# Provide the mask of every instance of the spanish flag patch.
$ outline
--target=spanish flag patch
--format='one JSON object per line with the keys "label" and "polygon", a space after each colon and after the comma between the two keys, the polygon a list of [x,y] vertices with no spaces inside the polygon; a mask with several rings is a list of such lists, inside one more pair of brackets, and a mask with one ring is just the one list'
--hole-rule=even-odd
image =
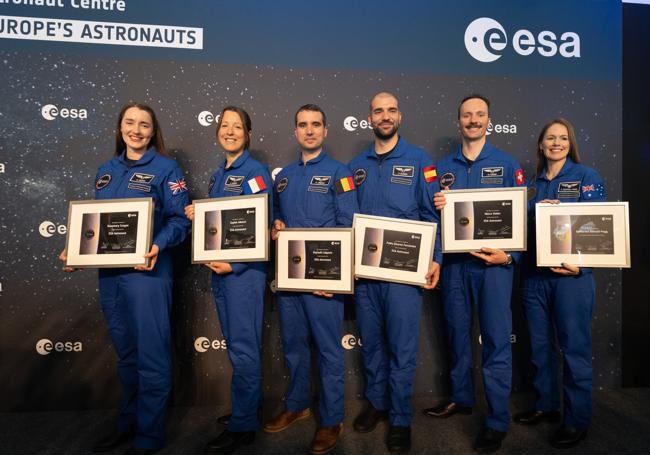
{"label": "spanish flag patch", "polygon": [[434,166],[428,166],[423,169],[425,180],[428,183],[432,182],[437,180],[437,176],[436,167]]}
{"label": "spanish flag patch", "polygon": [[354,181],[352,176],[349,176],[336,181],[335,185],[337,193],[337,194],[341,194],[355,189]]}

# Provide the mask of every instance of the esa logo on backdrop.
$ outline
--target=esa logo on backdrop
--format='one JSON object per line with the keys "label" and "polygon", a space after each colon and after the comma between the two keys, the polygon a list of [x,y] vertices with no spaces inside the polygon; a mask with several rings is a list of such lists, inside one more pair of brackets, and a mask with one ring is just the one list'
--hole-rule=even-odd
{"label": "esa logo on backdrop", "polygon": [[43,356],[48,355],[53,352],[61,353],[62,352],[82,352],[83,346],[80,341],[58,341],[54,342],[48,339],[44,338],[37,341],[35,348],[37,353]]}
{"label": "esa logo on backdrop", "polygon": [[358,129],[373,129],[369,122],[365,119],[360,120],[353,116],[347,116],[343,122],[343,126],[345,130],[352,132]]}
{"label": "esa logo on backdrop", "polygon": [[[565,58],[580,58],[580,36],[574,32],[562,32],[559,37],[555,32],[547,30],[540,31],[536,35],[527,29],[520,29],[513,34],[511,43],[512,47],[517,54],[523,56],[528,56],[536,52],[540,55],[546,57],[555,57],[558,53]],[[481,62],[493,62],[500,58],[508,43],[508,36],[502,25],[492,18],[483,17],[474,20],[468,26],[465,32],[464,41],[466,49],[473,58]]]}
{"label": "esa logo on backdrop", "polygon": [[41,108],[41,114],[43,118],[49,121],[52,121],[58,118],[83,119],[88,119],[88,113],[86,109],[80,108],[60,108],[55,105],[51,104],[47,104]]}
{"label": "esa logo on backdrop", "polygon": [[197,337],[194,343],[194,347],[197,352],[202,353],[206,353],[209,349],[220,350],[226,350],[227,348],[226,339],[220,340],[216,339],[214,340],[210,340],[206,337]]}
{"label": "esa logo on backdrop", "polygon": [[343,348],[347,350],[351,350],[355,348],[357,346],[362,346],[361,338],[359,338],[352,334],[347,334],[342,337],[341,344]]}
{"label": "esa logo on backdrop", "polygon": [[49,238],[56,234],[65,235],[67,232],[67,226],[62,224],[58,225],[51,221],[46,220],[42,222],[39,226],[39,234],[44,237]]}
{"label": "esa logo on backdrop", "polygon": [[500,134],[517,134],[517,124],[506,124],[494,123],[490,122],[486,130],[486,135],[489,135],[493,133]]}
{"label": "esa logo on backdrop", "polygon": [[220,115],[220,114],[215,115],[209,111],[202,111],[198,114],[197,119],[200,125],[205,127],[218,123]]}

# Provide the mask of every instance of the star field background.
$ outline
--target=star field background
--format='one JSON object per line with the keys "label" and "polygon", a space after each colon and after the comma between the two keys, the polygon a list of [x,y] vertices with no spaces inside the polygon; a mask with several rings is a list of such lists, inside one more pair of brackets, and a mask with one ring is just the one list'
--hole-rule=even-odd
{"label": "star field background", "polygon": [[[584,163],[597,169],[605,179],[610,200],[621,199],[621,87],[614,81],[601,81],[446,75],[418,73],[318,70],[287,66],[228,65],[199,62],[79,57],[71,54],[0,51],[0,162],[5,163],[0,219],[2,258],[0,273],[0,358],[4,372],[0,377],[0,409],[72,409],[116,406],[119,393],[115,372],[115,359],[99,305],[95,270],[64,274],[57,258],[65,243],[65,235],[41,236],[39,226],[45,221],[65,226],[69,200],[92,199],[96,169],[113,154],[116,115],[123,104],[133,99],[150,104],[157,113],[168,148],[185,171],[192,199],[206,197],[209,177],[222,159],[214,134],[214,124],[202,127],[197,116],[205,110],[217,115],[223,106],[235,103],[248,111],[253,121],[252,154],[272,169],[283,166],[298,156],[293,135],[293,115],[298,106],[311,102],[321,105],[328,115],[329,133],[325,148],[337,159],[347,162],[370,143],[373,133],[367,129],[345,130],[343,123],[348,115],[365,120],[371,95],[386,89],[398,95],[403,116],[400,134],[438,159],[457,144],[457,104],[466,93],[484,92],[492,101],[491,117],[494,124],[516,125],[516,134],[491,133],[488,140],[517,157],[529,179],[535,166],[536,139],[542,125],[558,115],[570,119],[576,127]],[[230,370],[226,349],[197,352],[193,345],[197,338],[222,339],[205,267],[189,265],[189,244],[175,250],[177,279],[173,314],[174,400],[176,404],[217,403],[228,402]],[[621,275],[619,270],[596,270],[597,300],[593,323],[594,386],[613,387],[620,385]],[[414,394],[441,397],[449,391],[445,326],[436,292],[426,295],[421,322],[420,345]],[[266,298],[263,353],[265,396],[280,399],[286,384],[277,310],[271,292]],[[515,291],[513,301],[514,327],[514,388],[520,390],[530,389],[527,332]],[[362,396],[364,383],[359,347],[346,350],[346,397]],[[34,350],[38,340],[82,342],[82,352],[55,352],[43,357]],[[45,105],[87,110],[87,119],[57,118],[51,121],[42,118],[41,107]],[[347,304],[343,334],[357,335],[352,304]],[[476,372],[480,374],[480,359],[476,355]]]}

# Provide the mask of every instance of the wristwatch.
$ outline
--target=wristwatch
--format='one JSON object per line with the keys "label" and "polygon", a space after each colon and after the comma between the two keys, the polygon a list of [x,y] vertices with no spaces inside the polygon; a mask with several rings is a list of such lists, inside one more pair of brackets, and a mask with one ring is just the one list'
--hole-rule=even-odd
{"label": "wristwatch", "polygon": [[511,265],[513,263],[513,259],[511,255],[506,253],[507,261],[502,265]]}

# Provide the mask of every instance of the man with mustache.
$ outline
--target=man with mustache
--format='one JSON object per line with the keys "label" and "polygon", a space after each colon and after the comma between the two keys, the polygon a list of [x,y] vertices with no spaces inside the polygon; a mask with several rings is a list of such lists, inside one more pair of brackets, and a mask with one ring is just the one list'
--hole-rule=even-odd
{"label": "man with mustache", "polygon": [[[422,289],[412,285],[363,279],[359,279],[355,287],[356,317],[362,341],[362,354],[367,380],[365,395],[369,402],[367,408],[354,420],[354,430],[363,433],[373,431],[381,420],[389,419],[389,429],[386,443],[389,450],[397,452],[407,451],[411,445],[410,423],[412,418],[411,399],[415,371],[422,298]],[[374,143],[348,164],[353,174],[361,213],[396,218],[438,222],[438,215],[432,204],[436,174],[432,159],[421,149],[409,144],[397,134],[402,117],[396,96],[382,91],[372,99],[369,118],[375,137]],[[441,257],[438,235],[434,257],[427,274],[428,284],[422,287],[433,289],[438,281]]]}
{"label": "man with mustache", "polygon": [[[511,386],[512,365],[510,339],[512,325],[510,308],[514,265],[521,253],[507,254],[500,249],[482,248],[480,252],[449,254],[445,255],[445,265],[441,274],[442,297],[451,353],[451,374],[452,396],[450,400],[423,411],[426,416],[444,418],[457,414],[470,414],[475,403],[473,377],[473,362],[471,336],[472,318],[472,304],[477,306],[481,331],[483,380],[488,406],[488,412],[483,427],[475,441],[474,448],[477,452],[486,453],[498,450],[507,431],[509,422],[508,403]],[[441,190],[524,186],[523,172],[518,162],[508,154],[492,146],[486,139],[487,128],[490,122],[488,98],[478,94],[473,94],[464,98],[459,105],[458,118],[462,142],[460,147],[439,162],[437,169]],[[446,204],[444,192],[436,192],[434,200],[436,209],[441,210]]]}

